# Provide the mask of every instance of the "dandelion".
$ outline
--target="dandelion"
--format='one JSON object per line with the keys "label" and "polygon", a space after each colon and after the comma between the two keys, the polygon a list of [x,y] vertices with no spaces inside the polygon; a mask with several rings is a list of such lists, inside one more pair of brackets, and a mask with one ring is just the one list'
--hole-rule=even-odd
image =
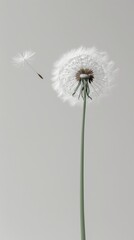
{"label": "dandelion", "polygon": [[53,87],[57,92],[59,97],[60,97],[65,101],[69,101],[72,105],[82,103],[82,97],[84,93],[84,88],[83,83],[85,78],[87,79],[86,84],[86,94],[90,99],[88,100],[95,100],[99,96],[105,93],[108,88],[115,73],[114,69],[114,65],[113,61],[108,61],[108,55],[104,52],[100,52],[95,48],[86,49],[81,47],[80,49],[73,50],[66,54],[55,64],[53,74]]}
{"label": "dandelion", "polygon": [[33,67],[30,62],[31,62],[32,59],[35,54],[35,52],[30,51],[26,51],[21,54],[19,53],[17,56],[13,58],[13,62],[16,64],[20,64],[19,65],[23,64],[27,64],[32,70],[33,72],[34,70],[34,74],[35,73],[42,79],[43,79],[42,75],[37,72]]}
{"label": "dandelion", "polygon": [[86,49],[81,47],[81,48],[71,51],[63,56],[55,65],[53,73],[53,87],[57,92],[59,97],[60,97],[65,101],[69,101],[72,105],[80,103],[83,103],[82,129],[81,138],[81,150],[80,173],[80,218],[81,236],[81,240],[86,240],[85,220],[84,205],[84,141],[85,125],[86,105],[87,97],[90,102],[97,97],[102,95],[109,87],[114,75],[115,71],[113,62],[108,60],[108,55],[104,52],[100,52],[95,48]]}

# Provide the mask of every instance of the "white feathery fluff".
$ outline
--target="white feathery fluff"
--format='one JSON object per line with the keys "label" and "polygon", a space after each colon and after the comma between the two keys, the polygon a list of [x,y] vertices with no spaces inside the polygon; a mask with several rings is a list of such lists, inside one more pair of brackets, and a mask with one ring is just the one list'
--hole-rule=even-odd
{"label": "white feathery fluff", "polygon": [[72,50],[63,56],[60,60],[55,63],[53,73],[52,79],[54,88],[57,92],[59,97],[61,97],[64,101],[68,101],[73,105],[77,104],[81,102],[82,102],[82,98],[78,99],[79,93],[80,93],[80,89],[78,90],[74,96],[72,96],[73,93],[78,83],[78,81],[76,78],[76,73],[81,69],[89,69],[93,71],[94,78],[92,83],[90,85],[90,96],[91,96],[93,100],[97,97],[103,95],[110,85],[114,77],[114,73],[116,72],[113,61],[109,61],[108,55],[106,52],[102,52],[98,51],[95,47],[89,48],[80,47],[80,48]]}
{"label": "white feathery fluff", "polygon": [[33,57],[35,54],[36,53],[31,51],[27,50],[29,51],[24,51],[21,55],[20,52],[17,56],[13,57],[13,62],[16,64],[20,64],[18,65],[25,63],[25,61],[31,61]]}

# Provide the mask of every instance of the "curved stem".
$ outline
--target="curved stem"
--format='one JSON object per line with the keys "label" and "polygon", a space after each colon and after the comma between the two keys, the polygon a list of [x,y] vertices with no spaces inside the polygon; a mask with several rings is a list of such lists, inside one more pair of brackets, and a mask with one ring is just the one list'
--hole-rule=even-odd
{"label": "curved stem", "polygon": [[84,94],[83,111],[82,127],[81,142],[81,155],[80,172],[80,218],[81,234],[81,240],[86,240],[85,225],[85,221],[84,204],[84,138],[85,126],[85,122],[86,106],[86,80],[84,80]]}

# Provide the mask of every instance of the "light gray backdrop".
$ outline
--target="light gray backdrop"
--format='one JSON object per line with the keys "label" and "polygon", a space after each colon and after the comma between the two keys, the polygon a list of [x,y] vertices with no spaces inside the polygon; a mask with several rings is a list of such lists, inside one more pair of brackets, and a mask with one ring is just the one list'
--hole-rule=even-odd
{"label": "light gray backdrop", "polygon": [[[86,47],[96,46],[98,49],[107,51],[120,69],[115,81],[116,85],[111,91],[108,97],[88,106],[86,126],[86,169],[85,176],[86,200],[85,204],[86,216],[87,240],[134,240],[134,190],[133,186],[134,176],[134,115],[133,111],[134,91],[133,37],[134,33],[133,23],[134,17],[134,5],[132,0],[55,0],[51,1],[39,0],[0,0],[0,7],[0,138],[0,240],[80,240],[79,219],[79,156],[81,121],[82,108],[78,107],[72,107],[67,103],[61,101],[51,87],[51,73],[54,62],[65,52],[82,45]],[[18,53],[30,49],[36,52],[36,56],[33,66],[37,68],[40,73],[44,75],[44,80],[40,81],[32,71],[26,67],[18,69],[13,66],[12,57]]]}

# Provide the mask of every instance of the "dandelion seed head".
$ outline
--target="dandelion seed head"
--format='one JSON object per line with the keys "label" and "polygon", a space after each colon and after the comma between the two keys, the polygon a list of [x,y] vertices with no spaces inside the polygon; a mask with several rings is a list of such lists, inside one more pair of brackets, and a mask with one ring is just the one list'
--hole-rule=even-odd
{"label": "dandelion seed head", "polygon": [[57,91],[59,97],[61,97],[64,101],[68,101],[73,105],[78,104],[82,102],[82,98],[78,99],[78,98],[80,91],[80,87],[78,90],[75,95],[72,96],[73,93],[80,79],[87,76],[90,78],[90,95],[93,100],[97,98],[99,96],[103,95],[110,85],[112,80],[113,80],[116,69],[115,69],[113,61],[109,61],[108,55],[106,52],[102,52],[98,51],[95,47],[91,48],[85,48],[81,47],[73,50],[64,55],[63,56],[60,60],[55,63],[54,67],[52,80],[54,89]]}

